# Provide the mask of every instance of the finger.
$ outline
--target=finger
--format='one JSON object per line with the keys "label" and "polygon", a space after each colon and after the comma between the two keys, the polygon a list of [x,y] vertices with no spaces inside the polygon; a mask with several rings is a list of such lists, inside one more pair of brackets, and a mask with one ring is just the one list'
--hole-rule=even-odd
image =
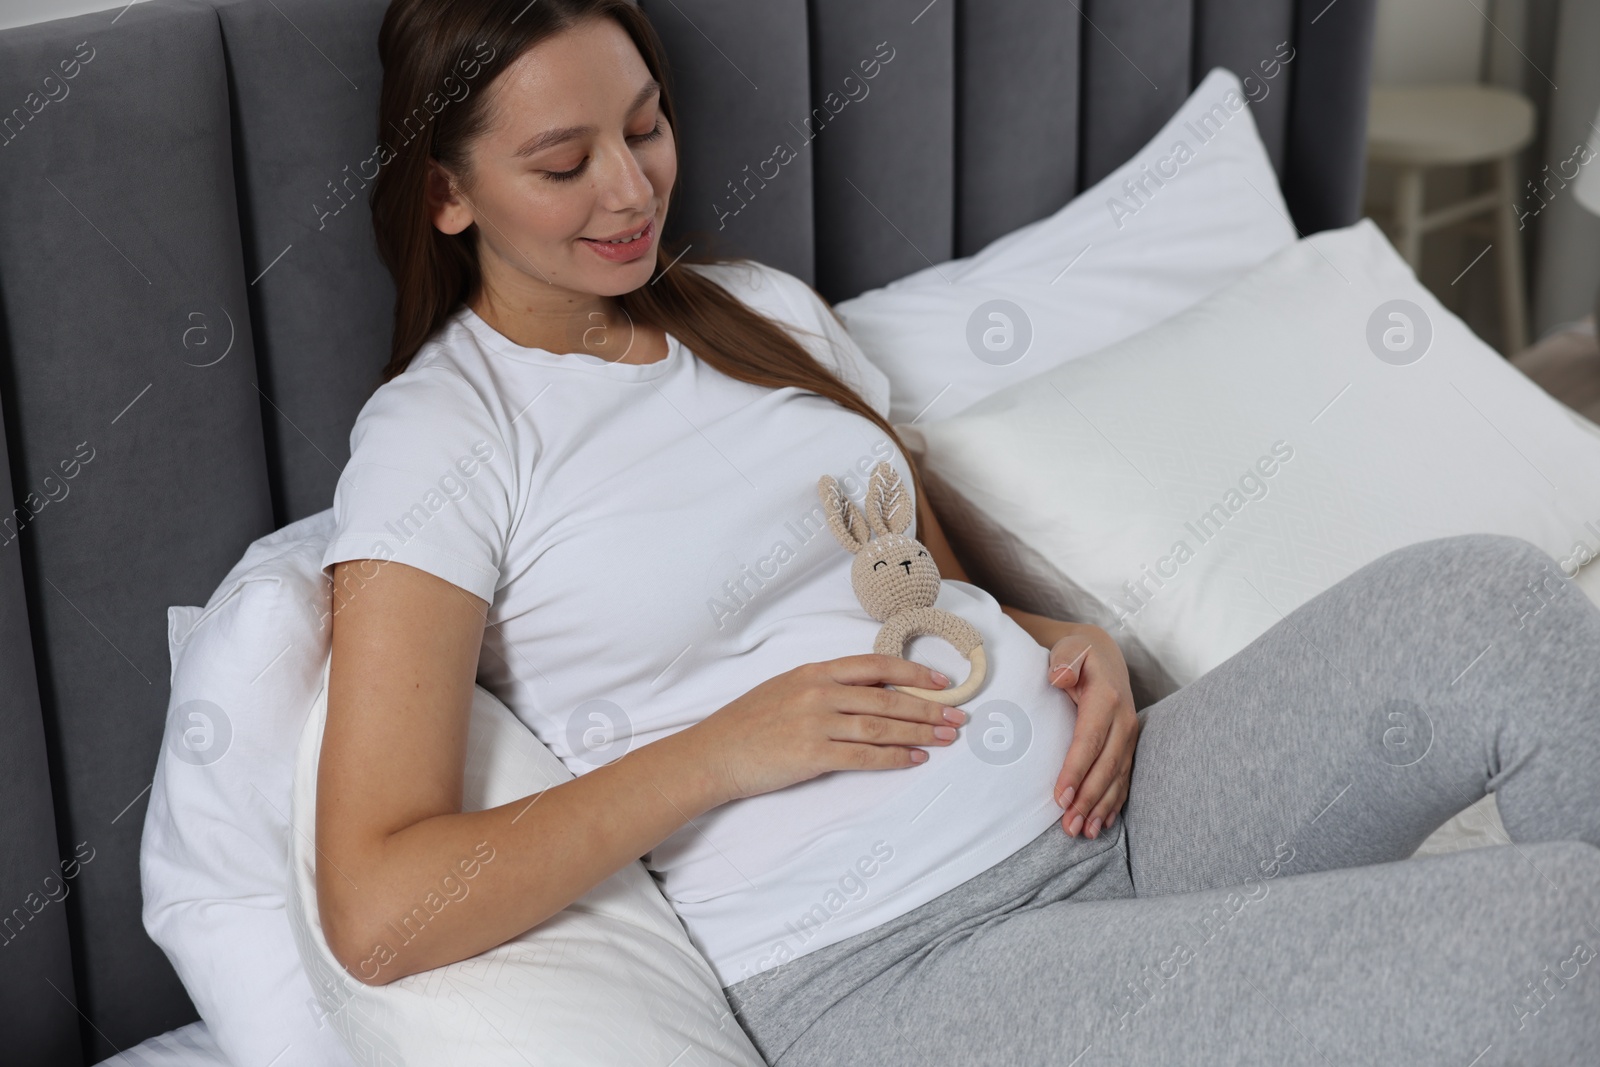
{"label": "finger", "polygon": [[[1082,791],[1085,776],[1098,758],[1105,744],[1110,731],[1116,700],[1115,692],[1105,687],[1088,687],[1076,698],[1077,712],[1072,739],[1055,786],[1056,798],[1064,807],[1075,802],[1078,793]],[[1070,796],[1065,793],[1069,788],[1073,791]]]}
{"label": "finger", "polygon": [[845,685],[835,689],[830,697],[830,706],[838,711],[853,715],[880,716],[913,722],[946,725],[960,725],[966,721],[967,715],[963,710],[900,691],[865,685]]}
{"label": "finger", "polygon": [[1135,713],[1131,726],[1131,735],[1128,741],[1128,753],[1124,772],[1117,778],[1117,783],[1120,788],[1120,796],[1106,817],[1105,823],[1107,827],[1114,825],[1131,793],[1131,776],[1137,757],[1137,745],[1142,729],[1142,722]]}
{"label": "finger", "polygon": [[933,669],[898,656],[866,653],[823,661],[820,665],[833,681],[848,685],[871,686],[884,684],[913,686],[931,689],[947,688],[949,680]]}
{"label": "finger", "polygon": [[829,741],[828,755],[835,769],[860,769],[864,770],[887,769],[916,766],[926,761],[927,752],[920,748],[883,745],[863,744],[844,741]]}
{"label": "finger", "polygon": [[[1094,827],[1098,819],[1100,830],[1110,829],[1115,816],[1125,802],[1128,792],[1131,762],[1125,762],[1122,769],[1115,777],[1102,798],[1092,811],[1086,822],[1086,827]],[[1098,836],[1097,832],[1089,836]]]}
{"label": "finger", "polygon": [[1105,817],[1100,814],[1101,824],[1095,824],[1094,819],[1107,793],[1120,775],[1126,754],[1129,729],[1120,716],[1113,721],[1109,738],[1098,759],[1087,775],[1072,806],[1084,817],[1083,830],[1091,837],[1097,836]]}
{"label": "finger", "polygon": [[1086,640],[1078,649],[1070,642],[1064,642],[1052,650],[1047,676],[1051,684],[1061,688],[1070,688],[1079,682],[1082,672],[1082,667],[1092,647]]}
{"label": "finger", "polygon": [[907,721],[870,714],[833,715],[828,731],[829,739],[877,745],[923,746],[945,746],[951,744],[957,736],[956,728],[948,723],[933,724],[925,722]]}

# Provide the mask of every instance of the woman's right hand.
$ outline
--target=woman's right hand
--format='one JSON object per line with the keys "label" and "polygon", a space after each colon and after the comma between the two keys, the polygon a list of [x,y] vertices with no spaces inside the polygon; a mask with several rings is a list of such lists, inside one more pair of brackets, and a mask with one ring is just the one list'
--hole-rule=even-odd
{"label": "woman's right hand", "polygon": [[721,779],[724,801],[770,792],[817,776],[827,771],[902,768],[926,761],[927,753],[917,746],[952,744],[966,712],[881,686],[887,684],[942,690],[949,680],[930,668],[895,655],[863,654],[804,664],[765,681],[688,729],[697,731],[711,772]]}

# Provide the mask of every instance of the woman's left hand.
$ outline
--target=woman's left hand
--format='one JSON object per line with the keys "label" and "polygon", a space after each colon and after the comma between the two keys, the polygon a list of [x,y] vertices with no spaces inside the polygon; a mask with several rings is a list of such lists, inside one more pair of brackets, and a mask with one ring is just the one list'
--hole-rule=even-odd
{"label": "woman's left hand", "polygon": [[1103,827],[1113,823],[1128,795],[1135,748],[1141,725],[1136,715],[1126,663],[1114,639],[1100,627],[1079,623],[1071,633],[1058,639],[1050,650],[1048,668],[1051,683],[1067,692],[1077,705],[1076,728],[1055,787],[1056,802],[1066,809],[1061,824],[1070,837],[1082,832],[1095,839]]}

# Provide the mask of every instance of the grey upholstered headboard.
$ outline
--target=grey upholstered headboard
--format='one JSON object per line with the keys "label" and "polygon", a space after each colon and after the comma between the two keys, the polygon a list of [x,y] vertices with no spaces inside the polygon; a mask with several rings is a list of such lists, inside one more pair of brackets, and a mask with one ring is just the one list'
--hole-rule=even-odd
{"label": "grey upholstered headboard", "polygon": [[[196,1016],[175,974],[141,927],[137,849],[168,696],[165,607],[203,603],[251,539],[329,505],[353,421],[386,358],[393,291],[375,256],[358,164],[372,153],[380,72],[374,41],[386,0],[151,0],[0,33],[0,489],[17,509],[0,526],[0,988],[6,1026],[0,1058],[13,1065],[89,1063]],[[1288,40],[1297,53],[1255,112],[1301,232],[1350,223],[1358,213],[1373,0],[644,0],[673,60],[683,158],[672,229],[710,232],[722,251],[753,256],[805,277],[835,301],[956,255],[1053,211],[1138,149],[1215,64],[1246,74]],[[43,879],[82,842],[94,850],[65,897],[35,910]],[[893,53],[863,97],[839,107],[843,77],[882,46]],[[781,140],[799,150],[772,180],[743,184]]]}

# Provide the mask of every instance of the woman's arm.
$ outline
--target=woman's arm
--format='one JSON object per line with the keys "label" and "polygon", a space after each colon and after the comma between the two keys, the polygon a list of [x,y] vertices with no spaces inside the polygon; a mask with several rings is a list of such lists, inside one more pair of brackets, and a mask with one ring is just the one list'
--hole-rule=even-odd
{"label": "woman's arm", "polygon": [[335,604],[327,718],[318,771],[316,821],[316,888],[324,933],[337,960],[359,980],[371,986],[478,954],[534,927],[727,797],[691,730],[671,735],[577,778],[506,805],[472,813],[461,812],[468,720],[487,607],[483,600],[427,572],[399,563],[362,560],[334,565]]}
{"label": "woman's arm", "polygon": [[[918,500],[918,538],[929,550],[942,576],[976,585],[957,557],[930,505],[923,499]],[[1001,610],[1012,618],[1044,648],[1051,648],[1064,637],[1092,630],[1105,632],[1099,627],[1051,618],[1035,614],[1001,603]]]}
{"label": "woman's arm", "polygon": [[315,836],[317,896],[325,938],[340,964],[371,986],[476,955],[535,927],[711,808],[838,770],[889,770],[909,767],[928,757],[923,746],[955,744],[950,708],[886,686],[938,688],[948,680],[901,657],[865,654],[803,664],[767,680],[697,722],[559,785],[486,811],[462,812],[468,720],[488,604],[429,572],[400,563],[359,560],[334,565],[335,603],[327,717],[318,770]]}
{"label": "woman's arm", "polygon": [[[930,505],[923,499],[918,500],[918,539],[927,547],[942,576],[976,585],[957,557]],[[1043,647],[1050,648],[1064,636],[1098,628],[1026,612],[1002,603],[1000,608],[1018,623]]]}
{"label": "woman's arm", "polygon": [[[1048,667],[1051,683],[1071,694],[1078,709],[1073,738],[1055,787],[1058,802],[1065,810],[1062,827],[1071,837],[1083,832],[1092,838],[1113,823],[1127,796],[1137,739],[1141,725],[1136,714],[1126,663],[1114,639],[1103,628],[1036,615],[1002,603],[1001,609],[1050,652]],[[929,503],[918,498],[918,539],[928,548],[942,576],[975,584],[956,556]]]}

